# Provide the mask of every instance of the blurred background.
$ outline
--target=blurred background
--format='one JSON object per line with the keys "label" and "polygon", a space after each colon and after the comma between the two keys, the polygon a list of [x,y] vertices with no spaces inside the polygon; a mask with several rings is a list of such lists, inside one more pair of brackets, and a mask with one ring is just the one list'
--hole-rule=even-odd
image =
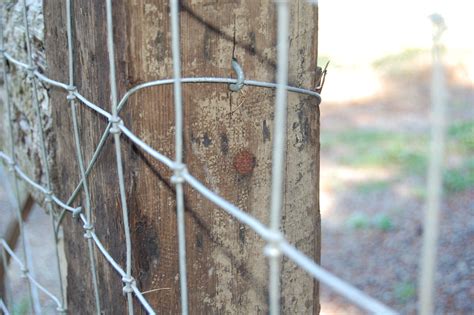
{"label": "blurred background", "polygon": [[[320,0],[319,65],[323,66],[330,60],[326,81],[322,92],[323,102],[321,106],[321,195],[322,233],[322,265],[340,277],[404,314],[416,314],[418,272],[421,252],[430,134],[430,101],[432,26],[428,16],[436,10],[445,18],[447,29],[442,38],[448,95],[447,104],[446,152],[443,180],[444,195],[441,210],[435,300],[437,314],[474,314],[474,187],[474,43],[473,39],[474,21],[471,15],[474,10],[474,2],[458,0],[439,2],[430,1]],[[322,314],[362,314],[362,312],[323,286],[321,296]]]}
{"label": "blurred background", "polygon": [[[327,77],[322,91],[321,118],[321,195],[322,233],[322,265],[333,273],[404,314],[416,314],[418,268],[420,257],[430,130],[430,94],[432,26],[427,16],[437,9],[444,16],[448,28],[443,37],[444,51],[443,61],[446,71],[448,95],[447,110],[447,143],[443,177],[444,196],[442,201],[435,302],[437,314],[474,314],[474,184],[474,61],[473,20],[474,5],[471,1],[453,0],[440,3],[435,7],[433,1],[320,0],[319,65],[324,66],[329,61]],[[49,217],[40,209],[34,208],[26,224],[30,255],[34,258],[32,271],[40,282],[57,294],[58,287],[55,272],[43,272],[56,270]],[[322,314],[363,314],[358,309],[323,286],[321,290]],[[28,307],[27,289],[16,264],[10,264],[10,288],[15,296],[25,296],[15,305],[14,314],[26,314]],[[0,188],[0,216],[5,219],[9,214],[8,186]],[[49,300],[39,296],[41,303],[46,306],[42,313],[54,312],[54,307]]]}

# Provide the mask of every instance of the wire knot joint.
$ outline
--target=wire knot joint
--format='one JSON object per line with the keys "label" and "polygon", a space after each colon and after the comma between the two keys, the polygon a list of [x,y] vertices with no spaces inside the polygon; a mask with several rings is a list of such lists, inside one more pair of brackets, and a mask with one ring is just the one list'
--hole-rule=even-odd
{"label": "wire knot joint", "polygon": [[84,235],[84,238],[88,239],[92,238],[92,234],[91,233],[93,229],[93,226],[89,223],[88,222],[84,224],[83,227],[86,232]]}
{"label": "wire knot joint", "polygon": [[124,123],[123,122],[121,118],[117,116],[113,116],[109,118],[109,122],[113,125],[112,126],[109,131],[112,134],[120,134],[121,132],[120,125]]}
{"label": "wire knot joint", "polygon": [[23,266],[21,266],[21,277],[23,278],[27,278],[28,276],[29,271],[27,267]]}
{"label": "wire knot joint", "polygon": [[277,232],[272,234],[271,235],[268,239],[268,243],[267,244],[264,248],[264,255],[270,258],[275,257],[279,257],[281,256],[281,252],[280,245],[284,240],[283,236],[281,233]]}
{"label": "wire knot joint", "polygon": [[8,160],[8,170],[13,173],[15,172],[16,163],[12,160],[10,160],[12,159]]}
{"label": "wire knot joint", "polygon": [[53,192],[49,190],[50,191],[45,192],[45,203],[50,204],[52,203],[53,199]]}
{"label": "wire knot joint", "polygon": [[33,79],[35,76],[35,72],[37,69],[35,66],[31,65],[26,68],[26,70],[28,79]]}
{"label": "wire knot joint", "polygon": [[77,90],[76,86],[72,85],[68,85],[66,91],[67,89],[68,93],[67,97],[66,97],[68,101],[72,101],[72,100],[76,99],[76,95],[74,94],[78,91]]}
{"label": "wire knot joint", "polygon": [[180,184],[184,183],[185,180],[184,179],[183,174],[186,170],[186,165],[181,163],[176,163],[174,169],[174,174],[171,178],[171,183],[176,184]]}
{"label": "wire knot joint", "polygon": [[130,276],[126,276],[122,277],[122,282],[125,284],[123,288],[122,287],[123,294],[132,293],[133,291],[132,284],[136,281]]}
{"label": "wire knot joint", "polygon": [[73,219],[74,218],[78,218],[82,211],[82,207],[79,207],[75,208],[72,212]]}

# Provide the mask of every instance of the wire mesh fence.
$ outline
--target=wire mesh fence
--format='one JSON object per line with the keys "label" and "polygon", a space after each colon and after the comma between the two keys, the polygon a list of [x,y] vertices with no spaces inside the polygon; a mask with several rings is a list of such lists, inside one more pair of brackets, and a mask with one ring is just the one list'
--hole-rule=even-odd
{"label": "wire mesh fence", "polygon": [[[122,137],[126,137],[144,151],[174,172],[171,181],[175,186],[176,192],[180,291],[182,314],[188,314],[188,289],[187,280],[183,185],[188,185],[210,201],[257,233],[266,243],[262,254],[268,258],[269,270],[269,309],[271,314],[280,314],[280,280],[282,256],[285,256],[316,279],[364,309],[376,314],[395,314],[396,312],[328,272],[289,243],[281,232],[281,214],[284,178],[283,173],[285,159],[287,92],[305,94],[316,98],[319,105],[321,99],[318,93],[304,88],[288,86],[288,60],[289,0],[275,0],[277,15],[277,60],[276,83],[245,79],[244,72],[236,60],[232,64],[237,78],[199,77],[181,78],[180,59],[179,0],[170,0],[172,61],[173,65],[173,78],[147,82],[130,89],[120,99],[117,90],[114,44],[113,37],[112,0],[106,0],[107,36],[110,86],[112,105],[110,113],[80,94],[74,83],[74,55],[71,0],[66,0],[68,63],[68,73],[69,79],[67,83],[52,80],[38,71],[32,59],[26,1],[23,0],[23,18],[28,56],[26,61],[17,60],[3,48],[3,26],[0,24],[0,35],[5,93],[5,104],[7,108],[10,133],[11,146],[8,153],[0,150],[0,158],[14,175],[13,185],[18,198],[18,179],[22,180],[44,195],[57,245],[59,228],[68,228],[62,224],[64,216],[70,214],[82,222],[87,243],[96,312],[101,313],[101,294],[99,290],[94,254],[100,253],[121,278],[129,314],[134,314],[134,298],[150,314],[156,314],[138,286],[132,273],[132,247],[121,148]],[[269,227],[211,190],[192,175],[183,162],[183,120],[182,83],[229,84],[232,90],[240,90],[244,85],[276,89],[273,150],[272,155],[271,218]],[[14,127],[9,92],[9,67],[6,63],[26,72],[32,91],[32,102],[40,132],[41,153],[45,162],[47,156],[37,92],[38,80],[67,92],[67,101],[70,106],[77,163],[81,180],[67,201],[60,200],[53,191],[47,163],[41,166],[46,176],[46,186],[39,184],[32,179],[18,166],[15,155]],[[113,137],[124,232],[126,253],[125,266],[121,266],[109,253],[100,240],[101,231],[96,231],[91,220],[91,207],[88,177],[108,137]],[[131,95],[149,87],[170,84],[174,87],[175,131],[175,159],[166,156],[153,148],[127,128],[119,115]],[[85,165],[81,149],[80,128],[77,117],[77,106],[85,106],[107,119],[108,123],[89,164]],[[17,214],[22,242],[23,257],[17,256],[5,240],[1,240],[3,256],[9,255],[20,268],[30,287],[36,287],[56,303],[58,313],[65,313],[67,309],[63,284],[59,280],[60,296],[55,296],[29,273],[21,211],[18,201]],[[70,206],[79,192],[84,192],[84,204],[80,207]],[[8,303],[1,296],[0,307],[5,314],[9,314]],[[58,250],[56,245],[56,258],[58,262],[58,273],[61,274]],[[60,215],[55,215],[53,207],[61,209]],[[6,270],[6,259],[3,263]]]}

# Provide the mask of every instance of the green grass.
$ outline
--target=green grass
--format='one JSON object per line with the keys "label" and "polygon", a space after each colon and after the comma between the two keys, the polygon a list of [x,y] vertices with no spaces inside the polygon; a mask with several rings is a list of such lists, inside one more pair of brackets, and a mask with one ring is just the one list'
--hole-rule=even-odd
{"label": "green grass", "polygon": [[464,163],[461,167],[454,169],[449,169],[445,171],[444,176],[444,187],[448,193],[458,192],[463,191],[471,187],[474,187],[474,158],[471,158]]}
{"label": "green grass", "polygon": [[391,217],[385,214],[381,213],[374,217],[373,222],[373,226],[377,228],[382,231],[388,231],[393,229],[394,227]]}
{"label": "green grass", "polygon": [[[427,172],[428,162],[427,156],[429,144],[427,135],[416,135],[405,133],[383,131],[367,129],[358,129],[353,130],[321,135],[321,145],[323,150],[333,150],[337,153],[340,148],[345,153],[336,155],[337,161],[344,165],[355,167],[378,167],[398,170],[398,176],[413,175],[425,177]],[[448,153],[456,154],[461,161],[461,166],[444,170],[444,187],[448,193],[463,191],[474,186],[474,120],[452,124],[447,130]],[[363,183],[355,187],[359,193],[372,193],[386,189],[391,185],[391,181],[376,180]]]}
{"label": "green grass", "polygon": [[426,167],[426,158],[427,142],[426,137],[415,136],[411,136],[404,134],[399,134],[392,132],[385,132],[373,130],[355,130],[351,131],[346,131],[335,134],[327,135],[322,135],[321,142],[323,148],[333,149],[339,146],[344,146],[351,152],[340,158],[340,162],[346,165],[353,166],[369,166],[392,167],[398,167],[408,171],[417,172],[423,171]]}
{"label": "green grass", "polygon": [[372,63],[373,68],[386,75],[391,76],[405,76],[413,72],[414,67],[422,61],[425,60],[430,60],[429,50],[424,49],[414,48],[410,48],[397,53],[388,55],[383,57],[376,60]]}
{"label": "green grass", "polygon": [[461,150],[466,153],[474,153],[474,121],[468,121],[456,123],[452,125],[448,128],[448,137],[449,141],[459,148]]}
{"label": "green grass", "polygon": [[28,298],[24,297],[22,297],[20,301],[16,304],[14,304],[12,314],[17,315],[25,315],[29,313],[30,309]]}
{"label": "green grass", "polygon": [[414,283],[410,282],[400,282],[395,285],[393,289],[394,294],[397,299],[401,302],[405,302],[409,300],[414,297],[415,297],[416,293],[416,287]]}
{"label": "green grass", "polygon": [[412,187],[411,190],[412,196],[418,200],[421,201],[425,199],[427,194],[425,186],[414,186],[416,187]]}
{"label": "green grass", "polygon": [[355,212],[357,213],[354,213],[348,218],[347,223],[348,226],[354,229],[365,229],[369,227],[370,225],[370,221],[369,217],[365,214],[360,212]]}
{"label": "green grass", "polygon": [[365,194],[376,193],[374,192],[382,191],[388,188],[392,185],[392,181],[382,180],[376,180],[372,181],[369,181],[363,182],[357,185],[356,188],[357,192]]}
{"label": "green grass", "polygon": [[371,228],[374,228],[384,232],[394,229],[394,225],[391,217],[383,213],[381,213],[373,217],[370,217],[366,214],[362,212],[354,212],[347,220],[347,225],[351,228],[357,230],[363,230]]}
{"label": "green grass", "polygon": [[409,48],[404,50],[397,53],[387,55],[380,58],[376,60],[372,64],[375,69],[380,68],[397,65],[401,65],[412,62],[421,55],[425,54],[428,52],[426,49],[414,48]]}

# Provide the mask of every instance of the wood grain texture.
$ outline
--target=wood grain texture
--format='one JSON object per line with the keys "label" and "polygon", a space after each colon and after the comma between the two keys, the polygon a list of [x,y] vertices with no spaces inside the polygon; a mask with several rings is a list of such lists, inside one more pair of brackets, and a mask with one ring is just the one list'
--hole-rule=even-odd
{"label": "wood grain texture", "polygon": [[[240,92],[231,92],[225,84],[188,84],[183,86],[185,161],[191,173],[222,196],[267,224],[269,217],[274,91],[260,88],[244,87]],[[263,243],[257,235],[185,185],[187,260],[190,311],[194,314],[253,313],[267,313],[267,264],[262,252]],[[190,0],[181,2],[180,16],[183,76],[234,76],[230,65],[232,57],[237,58],[249,79],[274,81],[276,33],[276,20],[273,2],[244,0],[231,1]],[[122,148],[133,245],[133,274],[141,291],[156,290],[145,295],[159,313],[178,313],[180,309],[174,186],[170,182],[170,171],[122,137]],[[289,94],[286,187],[283,215],[283,228],[290,241],[307,254],[319,261],[319,111],[315,100],[304,96]],[[139,83],[172,76],[168,0],[132,0],[114,3],[114,32],[118,81],[120,95]],[[79,92],[110,112],[104,2],[90,1],[74,1],[75,59],[75,78]],[[125,246],[113,145],[109,139],[90,177],[95,230],[112,256],[124,266]],[[121,114],[125,124],[139,137],[156,149],[170,157],[174,156],[174,118],[172,85],[145,89],[131,97]],[[314,87],[316,82],[317,38],[317,9],[302,1],[291,1],[290,83],[297,86]],[[69,218],[64,222],[68,265],[68,303],[72,313],[92,313],[94,308],[89,263],[81,225]],[[51,91],[57,154],[55,177],[65,199],[79,179],[73,148],[70,113],[63,92]],[[285,260],[282,275],[282,305],[284,313],[315,313],[319,311],[317,285],[310,277]],[[61,2],[44,0],[46,47],[50,77],[63,80],[67,78],[66,62],[65,9]],[[124,314],[125,305],[120,277],[98,254],[99,274],[104,313],[109,314]],[[80,119],[83,152],[88,162],[107,122],[81,106]],[[235,159],[245,149],[255,162],[243,172],[235,165]]]}

